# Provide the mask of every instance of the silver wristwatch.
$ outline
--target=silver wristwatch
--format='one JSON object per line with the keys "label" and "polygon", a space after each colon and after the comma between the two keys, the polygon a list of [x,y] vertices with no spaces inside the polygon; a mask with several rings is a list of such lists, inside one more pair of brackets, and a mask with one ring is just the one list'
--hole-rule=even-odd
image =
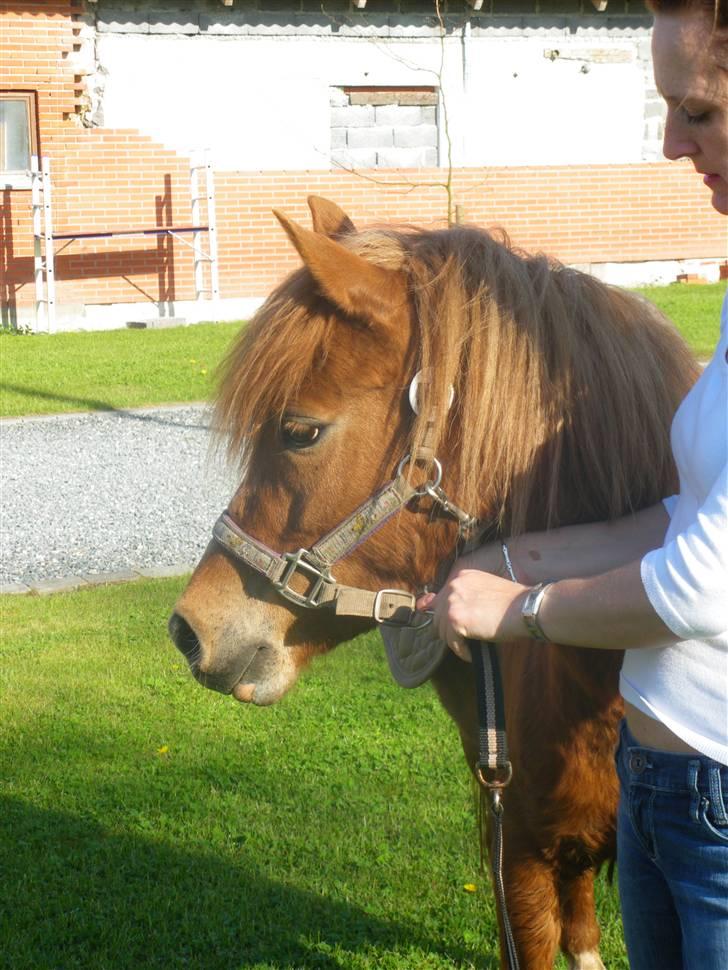
{"label": "silver wristwatch", "polygon": [[545,593],[553,583],[540,583],[529,590],[524,600],[521,612],[524,624],[530,635],[536,639],[545,642],[550,642],[548,637],[545,634],[538,620],[538,613],[543,601]]}

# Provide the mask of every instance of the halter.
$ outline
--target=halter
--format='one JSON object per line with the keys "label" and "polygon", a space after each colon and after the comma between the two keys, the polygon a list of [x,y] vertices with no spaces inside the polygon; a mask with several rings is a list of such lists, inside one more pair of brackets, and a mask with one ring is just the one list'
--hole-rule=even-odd
{"label": "halter", "polygon": [[[333,566],[374,534],[386,521],[416,498],[428,496],[445,512],[455,518],[459,525],[458,541],[470,541],[478,531],[478,521],[451,502],[441,488],[442,467],[440,462],[427,454],[414,457],[409,453],[402,460],[392,481],[362,504],[328,533],[308,548],[292,552],[278,553],[245,531],[224,511],[213,528],[214,539],[232,556],[266,578],[282,597],[300,607],[316,609],[332,605],[337,616],[352,616],[368,618],[387,626],[421,628],[432,621],[428,614],[416,622],[416,594],[405,590],[383,589],[375,591],[339,584],[330,570]],[[410,463],[417,464],[428,463],[434,470],[434,477],[418,487],[413,486],[403,472]],[[305,582],[306,589],[299,588],[301,579]]]}
{"label": "halter", "polygon": [[[478,520],[450,501],[441,487],[442,465],[434,455],[428,441],[432,426],[430,422],[423,443],[415,454],[409,453],[402,459],[392,480],[310,547],[292,552],[278,553],[242,529],[226,511],[221,514],[213,529],[213,537],[229,554],[266,578],[283,598],[300,607],[314,609],[332,605],[337,616],[351,616],[368,618],[386,626],[422,628],[431,622],[431,616],[423,613],[417,623],[416,594],[406,590],[393,589],[367,590],[338,583],[330,570],[334,565],[367,540],[393,515],[408,505],[413,499],[428,496],[447,514],[455,518],[459,526],[457,543],[473,544],[480,533]],[[408,465],[423,465],[434,476],[416,488],[404,474]],[[411,383],[409,395],[413,411],[418,414],[417,396],[418,387],[426,378],[419,371]]]}

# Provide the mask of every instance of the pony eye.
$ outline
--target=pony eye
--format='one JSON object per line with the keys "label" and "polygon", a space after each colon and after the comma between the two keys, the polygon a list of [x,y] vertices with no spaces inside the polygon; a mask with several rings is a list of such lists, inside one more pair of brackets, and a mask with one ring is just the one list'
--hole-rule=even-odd
{"label": "pony eye", "polygon": [[281,431],[284,442],[287,447],[298,449],[306,448],[312,445],[320,438],[323,426],[319,425],[306,423],[289,419],[284,421],[282,425]]}

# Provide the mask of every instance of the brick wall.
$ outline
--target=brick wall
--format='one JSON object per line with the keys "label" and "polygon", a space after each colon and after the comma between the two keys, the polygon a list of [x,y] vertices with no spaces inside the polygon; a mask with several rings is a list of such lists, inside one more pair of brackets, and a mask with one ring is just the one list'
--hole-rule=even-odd
{"label": "brick wall", "polygon": [[[521,247],[546,251],[569,263],[726,257],[726,222],[709,208],[706,191],[688,164],[652,163],[638,165],[467,169],[454,172],[453,194],[468,222],[502,226]],[[81,127],[80,120],[82,85],[74,70],[74,53],[80,46],[84,10],[80,0],[17,3],[0,0],[0,89],[38,91],[40,151],[51,159],[54,189],[54,219],[56,231],[119,229],[189,224],[188,160],[134,131]],[[306,223],[306,196],[311,193],[332,197],[361,224],[391,221],[441,224],[448,210],[442,169],[387,171],[378,169],[354,174],[342,171],[216,173],[221,297],[261,297],[298,261],[270,211],[278,207]],[[57,244],[57,304],[65,305],[194,299],[190,250],[169,238],[126,237]],[[0,298],[7,309],[28,306],[34,302],[30,191],[4,189],[2,193],[0,260]]]}
{"label": "brick wall", "polygon": [[2,0],[0,4],[0,87],[14,89],[38,91],[40,136],[44,144],[49,144],[63,135],[68,126],[68,119],[74,114],[77,95],[80,91],[80,80],[73,74],[72,55],[77,43],[78,32],[75,21],[81,10],[81,0],[39,0],[35,2],[15,3]]}
{"label": "brick wall", "polygon": [[[568,263],[632,262],[713,257],[724,259],[728,251],[725,219],[709,207],[709,195],[689,163],[648,163],[638,165],[471,169],[454,172],[453,195],[468,223],[505,228],[513,243],[527,250],[542,250]],[[224,293],[267,292],[283,273],[297,265],[297,258],[270,210],[278,207],[307,226],[309,219],[306,203],[307,194],[325,195],[337,201],[361,226],[378,221],[442,225],[448,208],[442,169],[387,172],[375,170],[354,175],[344,172],[250,173],[219,173],[216,180]]]}

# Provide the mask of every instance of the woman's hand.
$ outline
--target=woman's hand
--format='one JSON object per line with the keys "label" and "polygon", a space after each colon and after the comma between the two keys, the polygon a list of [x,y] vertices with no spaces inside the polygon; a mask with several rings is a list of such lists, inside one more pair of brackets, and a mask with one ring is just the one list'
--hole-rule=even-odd
{"label": "woman's hand", "polygon": [[417,608],[434,612],[433,624],[439,635],[462,660],[470,661],[470,653],[465,640],[470,638],[489,641],[515,639],[528,635],[521,616],[521,606],[528,588],[512,581],[478,569],[467,568],[460,562],[456,567],[439,593],[422,595],[417,603]]}

